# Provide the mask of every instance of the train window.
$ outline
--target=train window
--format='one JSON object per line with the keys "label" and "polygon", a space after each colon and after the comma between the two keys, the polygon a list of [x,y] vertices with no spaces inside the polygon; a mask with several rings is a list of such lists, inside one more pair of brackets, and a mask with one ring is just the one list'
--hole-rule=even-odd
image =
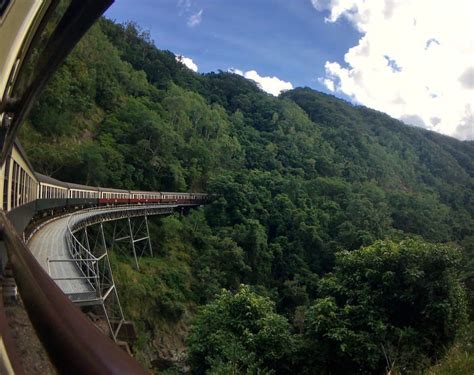
{"label": "train window", "polygon": [[2,18],[12,1],[13,0],[0,0],[0,19]]}
{"label": "train window", "polygon": [[17,194],[17,205],[21,205],[23,202],[23,196],[24,178],[24,173],[23,168],[22,170],[20,166],[19,168],[19,184]]}
{"label": "train window", "polygon": [[24,178],[24,173],[23,169],[19,166],[19,172],[18,170],[19,177],[19,181],[17,195],[17,206],[21,205],[23,202],[23,196]]}
{"label": "train window", "polygon": [[26,202],[26,173],[22,168],[21,170],[21,174],[20,193],[20,205],[25,204]]}
{"label": "train window", "polygon": [[27,176],[28,185],[27,192],[27,197],[26,195],[27,202],[31,201],[33,198],[32,186],[33,184],[32,178],[28,175]]}
{"label": "train window", "polygon": [[16,162],[14,161],[13,160],[12,180],[11,188],[10,201],[10,209],[13,209],[16,205],[16,201],[15,196],[16,198],[17,172],[18,166]]}
{"label": "train window", "polygon": [[34,199],[33,186],[33,180],[28,174],[28,186],[27,201],[29,202],[33,200]]}
{"label": "train window", "polygon": [[21,70],[14,88],[14,93],[15,97],[22,97],[27,91],[27,89],[37,76],[42,73],[48,60],[46,60],[42,54],[46,49],[47,44],[56,27],[68,8],[69,4],[72,0],[60,0],[58,5],[50,17],[42,30],[39,30],[38,37],[31,43],[33,43],[22,65]]}
{"label": "train window", "polygon": [[26,174],[25,184],[25,188],[24,201],[25,203],[29,202],[30,190],[30,178],[28,174]]}
{"label": "train window", "polygon": [[5,165],[4,177],[4,181],[3,200],[3,207],[4,211],[8,211],[8,195],[9,177],[11,158],[7,157]]}

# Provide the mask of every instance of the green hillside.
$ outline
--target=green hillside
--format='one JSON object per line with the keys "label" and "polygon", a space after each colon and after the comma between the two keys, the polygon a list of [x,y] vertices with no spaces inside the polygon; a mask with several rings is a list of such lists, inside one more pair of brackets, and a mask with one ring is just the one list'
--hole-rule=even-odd
{"label": "green hillside", "polygon": [[196,74],[177,61],[173,53],[157,49],[149,37],[134,25],[118,25],[104,19],[82,40],[48,86],[22,130],[20,139],[36,170],[67,181],[129,189],[176,191],[205,191],[216,194],[215,202],[184,217],[173,217],[157,221],[154,225],[157,259],[147,259],[141,274],[132,270],[124,257],[117,256],[115,268],[126,313],[138,323],[141,339],[134,351],[147,366],[159,355],[156,342],[162,331],[172,332],[175,326],[185,336],[192,317],[201,304],[188,341],[193,372],[302,373],[382,373],[390,368],[405,373],[425,369],[447,352],[466,322],[466,300],[461,281],[474,288],[474,142],[465,142],[406,125],[380,112],[357,106],[308,88],[297,88],[274,98],[260,90],[255,83],[228,72]]}

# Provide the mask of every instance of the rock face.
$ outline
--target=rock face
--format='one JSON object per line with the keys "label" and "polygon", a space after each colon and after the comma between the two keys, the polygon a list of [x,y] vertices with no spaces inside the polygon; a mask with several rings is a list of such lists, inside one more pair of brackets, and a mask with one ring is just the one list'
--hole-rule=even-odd
{"label": "rock face", "polygon": [[164,370],[172,367],[176,367],[185,372],[189,372],[189,368],[186,364],[187,351],[185,344],[185,339],[187,335],[188,328],[182,320],[173,327],[168,327],[172,330],[161,330],[159,329],[155,330],[155,338],[152,343],[153,348],[152,351],[156,357],[150,361],[153,369],[160,370]]}

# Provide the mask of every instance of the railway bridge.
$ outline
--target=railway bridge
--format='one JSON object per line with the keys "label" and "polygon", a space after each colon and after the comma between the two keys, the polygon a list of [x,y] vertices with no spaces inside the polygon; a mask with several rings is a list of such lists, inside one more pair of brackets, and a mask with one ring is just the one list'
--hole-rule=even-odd
{"label": "railway bridge", "polygon": [[[111,4],[114,0],[0,0],[0,279],[4,280],[10,270],[29,317],[53,364],[60,373],[97,374],[136,374],[147,373],[128,353],[118,347],[115,342],[125,321],[121,307],[109,260],[109,251],[118,243],[125,243],[136,267],[140,266],[140,256],[153,254],[147,218],[157,215],[167,215],[205,204],[210,200],[206,193],[185,192],[138,191],[80,185],[60,181],[36,173],[16,138],[17,133],[38,96],[59,66],[83,35]],[[9,331],[2,301],[0,297],[0,374],[20,374],[25,372]],[[108,325],[108,336],[96,328],[80,309],[86,306],[95,306],[102,310]],[[113,231],[103,230],[106,222],[114,225]]]}

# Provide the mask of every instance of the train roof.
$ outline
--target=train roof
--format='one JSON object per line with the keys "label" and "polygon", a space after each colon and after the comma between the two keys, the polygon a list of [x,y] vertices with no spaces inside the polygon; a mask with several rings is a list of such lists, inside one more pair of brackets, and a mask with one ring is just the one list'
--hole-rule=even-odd
{"label": "train roof", "polygon": [[37,172],[35,172],[35,175],[38,180],[40,183],[44,183],[52,185],[60,186],[66,188],[68,188],[68,184],[62,181],[56,179],[49,176],[47,176]]}
{"label": "train roof", "polygon": [[179,195],[187,194],[191,194],[188,192],[161,192],[161,194],[181,194]]}
{"label": "train roof", "polygon": [[98,191],[99,189],[98,187],[85,185],[78,184],[72,183],[66,183],[70,189],[81,190]]}
{"label": "train roof", "polygon": [[39,182],[71,189],[84,190],[93,191],[97,191],[100,189],[97,187],[89,186],[85,185],[65,182],[56,179],[49,176],[44,175],[37,172],[35,172],[35,174]]}
{"label": "train roof", "polygon": [[157,191],[145,191],[135,190],[131,190],[130,193],[133,194],[161,194],[161,192]]}
{"label": "train roof", "polygon": [[29,168],[32,172],[36,173],[27,156],[26,153],[18,140],[15,137],[14,144],[14,145],[18,151],[22,158],[25,162]]}
{"label": "train roof", "polygon": [[112,192],[123,193],[127,193],[131,192],[129,190],[121,189],[111,188],[107,188],[99,187],[99,191],[104,192]]}

